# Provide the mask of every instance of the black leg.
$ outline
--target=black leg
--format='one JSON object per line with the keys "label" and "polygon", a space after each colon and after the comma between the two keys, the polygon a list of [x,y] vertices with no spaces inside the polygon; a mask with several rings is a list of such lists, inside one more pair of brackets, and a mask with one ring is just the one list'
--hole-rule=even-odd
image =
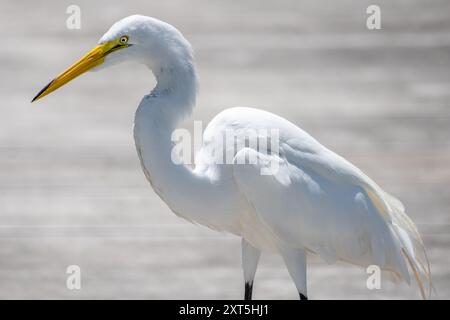
{"label": "black leg", "polygon": [[253,281],[251,282],[246,282],[245,285],[245,289],[244,300],[252,300],[252,293],[253,285]]}
{"label": "black leg", "polygon": [[299,292],[300,300],[308,300],[307,296],[306,296]]}

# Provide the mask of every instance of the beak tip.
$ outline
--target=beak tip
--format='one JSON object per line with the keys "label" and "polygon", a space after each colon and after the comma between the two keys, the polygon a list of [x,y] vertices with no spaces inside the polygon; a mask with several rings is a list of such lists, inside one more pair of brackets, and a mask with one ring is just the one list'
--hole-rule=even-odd
{"label": "beak tip", "polygon": [[45,91],[47,90],[54,81],[55,80],[53,80],[49,82],[44,88],[40,90],[36,96],[31,100],[31,103],[39,99],[43,96],[44,96]]}

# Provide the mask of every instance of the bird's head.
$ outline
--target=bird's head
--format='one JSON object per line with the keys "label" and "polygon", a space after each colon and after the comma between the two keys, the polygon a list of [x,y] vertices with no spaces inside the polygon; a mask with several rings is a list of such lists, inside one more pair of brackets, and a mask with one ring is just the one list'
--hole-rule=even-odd
{"label": "bird's head", "polygon": [[46,86],[33,98],[32,102],[45,96],[82,74],[90,70],[97,70],[105,68],[123,61],[136,61],[145,64],[155,72],[159,69],[163,69],[174,64],[192,63],[192,49],[188,42],[177,29],[169,24],[153,18],[138,15],[134,15],[125,18],[117,22],[102,36],[97,45],[79,60],[55,78]]}

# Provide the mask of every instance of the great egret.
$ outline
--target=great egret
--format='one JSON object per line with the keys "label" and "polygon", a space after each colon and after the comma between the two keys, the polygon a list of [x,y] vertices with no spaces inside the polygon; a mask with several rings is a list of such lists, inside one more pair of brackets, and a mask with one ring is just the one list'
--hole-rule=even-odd
{"label": "great egret", "polygon": [[[155,88],[141,100],[135,115],[134,134],[137,151],[146,177],[155,191],[178,216],[214,229],[229,232],[242,238],[242,261],[245,285],[245,299],[251,299],[253,282],[261,251],[272,251],[281,255],[302,299],[307,299],[306,253],[317,254],[330,264],[338,260],[361,266],[378,265],[384,274],[410,283],[410,270],[415,278],[424,298],[428,295],[427,286],[431,289],[430,269],[424,245],[415,225],[406,214],[401,202],[384,191],[359,169],[343,158],[322,145],[308,134],[287,120],[268,112],[250,108],[230,108],[217,115],[205,129],[202,147],[196,156],[194,168],[173,161],[173,142],[170,136],[180,121],[191,113],[195,104],[197,91],[197,79],[192,49],[189,43],[178,30],[169,24],[150,17],[135,15],[120,20],[111,27],[92,50],[43,88],[32,101],[40,99],[88,70],[104,68],[125,60],[138,61],[151,69],[157,81]],[[263,152],[257,147],[248,145],[248,137],[255,132],[277,130],[278,151],[266,148]],[[221,140],[231,130],[235,135],[237,148],[231,148]],[[218,146],[224,154],[232,152],[231,161],[223,163],[217,161]],[[274,163],[278,166],[271,174],[261,174]]]}

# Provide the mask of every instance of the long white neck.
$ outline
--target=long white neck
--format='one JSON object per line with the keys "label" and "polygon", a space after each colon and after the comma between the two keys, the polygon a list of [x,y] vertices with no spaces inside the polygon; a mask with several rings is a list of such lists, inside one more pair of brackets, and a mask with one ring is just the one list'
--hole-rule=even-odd
{"label": "long white neck", "polygon": [[[186,219],[215,228],[212,221],[225,225],[235,223],[230,221],[221,221],[220,217],[213,217],[214,211],[221,210],[217,208],[217,203],[223,203],[223,198],[229,190],[223,190],[223,185],[214,182],[206,176],[196,173],[189,167],[183,164],[174,163],[172,159],[172,151],[174,144],[171,139],[172,132],[183,118],[191,113],[195,103],[197,84],[197,78],[193,64],[175,66],[159,68],[153,71],[157,80],[157,85],[150,95],[143,98],[136,113],[134,133],[136,145],[144,172],[154,189],[158,194],[176,214]],[[223,214],[223,219],[228,220],[232,216]]]}
{"label": "long white neck", "polygon": [[[196,71],[193,63],[190,59],[183,62],[176,61],[160,65],[152,70],[157,80],[157,84],[150,94],[150,96],[155,99],[151,102],[163,109],[169,113],[167,117],[171,118],[170,120],[175,121],[175,125],[183,118],[191,115],[191,114],[196,102],[197,88],[198,83]],[[169,108],[164,108],[166,106]]]}

